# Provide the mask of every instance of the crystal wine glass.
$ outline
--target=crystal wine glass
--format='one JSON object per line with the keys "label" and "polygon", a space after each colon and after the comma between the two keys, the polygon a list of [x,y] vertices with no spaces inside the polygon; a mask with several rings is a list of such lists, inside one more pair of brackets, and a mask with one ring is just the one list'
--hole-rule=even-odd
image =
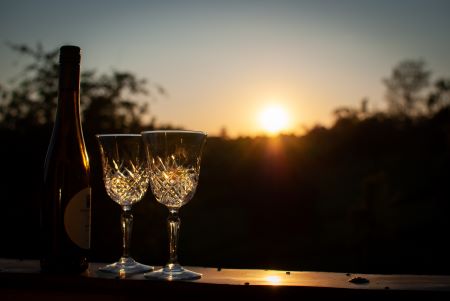
{"label": "crystal wine glass", "polygon": [[104,134],[96,136],[99,143],[102,161],[103,177],[106,191],[110,198],[121,206],[122,211],[121,216],[121,222],[123,238],[123,256],[116,262],[99,268],[99,272],[105,272],[117,274],[121,276],[144,272],[152,271],[153,267],[136,262],[130,255],[130,244],[133,221],[133,216],[131,212],[132,205],[141,200],[148,188],[149,182],[149,175],[144,146],[141,135],[137,134]]}
{"label": "crystal wine glass", "polygon": [[200,170],[200,165],[202,150],[206,140],[207,135],[202,132],[188,131],[179,131],[169,130],[167,131],[146,131],[141,133],[145,143],[147,151],[148,164],[150,172],[150,187],[157,201],[167,207],[169,211],[168,221],[169,243],[169,261],[163,268],[153,272],[145,273],[144,276],[149,279],[180,280],[192,280],[201,278],[201,274],[185,269],[178,263],[177,256],[177,247],[180,225],[180,219],[178,215],[179,209],[184,205],[189,202],[195,193],[198,182]]}

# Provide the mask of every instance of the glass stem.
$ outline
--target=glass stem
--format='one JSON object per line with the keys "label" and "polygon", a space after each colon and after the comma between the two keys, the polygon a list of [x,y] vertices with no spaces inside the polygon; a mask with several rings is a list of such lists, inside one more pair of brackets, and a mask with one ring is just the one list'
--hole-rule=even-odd
{"label": "glass stem", "polygon": [[169,240],[169,250],[170,256],[168,264],[169,265],[177,264],[178,262],[177,253],[177,249],[179,233],[180,223],[180,219],[178,215],[178,209],[170,209],[169,212],[170,212],[167,220],[168,224]]}
{"label": "glass stem", "polygon": [[123,253],[122,258],[126,258],[130,257],[130,252],[129,254],[131,237],[133,222],[133,216],[131,213],[131,207],[129,206],[123,206],[122,209],[121,220],[123,239]]}

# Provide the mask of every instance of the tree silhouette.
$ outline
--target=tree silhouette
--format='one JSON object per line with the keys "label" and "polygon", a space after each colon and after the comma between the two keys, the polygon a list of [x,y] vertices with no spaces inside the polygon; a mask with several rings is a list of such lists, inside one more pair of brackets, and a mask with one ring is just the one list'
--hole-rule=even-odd
{"label": "tree silhouette", "polygon": [[339,107],[335,109],[334,108],[333,114],[335,118],[337,121],[342,120],[349,120],[358,121],[364,119],[364,118],[369,116],[370,114],[368,107],[369,100],[367,98],[363,98],[360,103],[360,108],[356,108],[345,106]]}
{"label": "tree silhouette", "polygon": [[384,117],[381,115],[388,114],[397,117],[412,119],[420,117],[430,117],[444,109],[450,107],[450,79],[446,78],[438,78],[431,87],[429,83],[432,73],[427,67],[423,60],[404,60],[394,67],[389,78],[382,79],[386,89],[386,100],[388,103],[388,111],[369,111],[368,106],[368,99],[364,98],[361,102],[360,108],[345,106],[337,107],[333,112],[336,122],[335,124],[350,123],[355,123],[375,116]]}
{"label": "tree silhouette", "polygon": [[2,98],[0,104],[0,125],[4,128],[15,129],[19,129],[30,126],[43,125],[53,119],[54,111],[56,107],[58,67],[56,60],[58,51],[53,51],[45,52],[41,45],[37,45],[36,50],[25,45],[10,45],[11,49],[25,56],[31,57],[33,62],[24,67],[17,77],[21,80],[17,83],[13,80],[14,85],[9,91],[5,86],[2,90]]}
{"label": "tree silhouette", "polygon": [[425,62],[422,60],[404,60],[394,67],[389,78],[383,79],[387,89],[386,98],[387,99],[389,112],[395,114],[416,115],[423,112],[423,105],[425,102],[421,94],[424,88],[428,87],[431,72],[427,70]]}
{"label": "tree silhouette", "polygon": [[446,107],[450,106],[450,79],[440,79],[435,82],[434,89],[430,94],[427,100],[427,105],[429,113],[434,113]]}
{"label": "tree silhouette", "polygon": [[[124,131],[132,131],[144,126],[142,116],[149,113],[149,101],[166,92],[161,86],[154,84],[149,87],[145,79],[141,79],[129,72],[114,71],[110,74],[97,75],[94,70],[86,70],[81,72],[81,100],[82,118],[86,129],[93,132],[108,131],[120,129]],[[19,81],[13,79],[13,85],[9,89],[4,86],[0,86],[0,127],[15,130],[25,130],[30,127],[52,124],[55,117],[57,102],[58,64],[59,49],[47,51],[39,44],[34,48],[26,45],[16,44],[10,44],[10,48],[21,55],[32,59],[18,75]],[[153,127],[154,118],[145,126]],[[139,101],[138,97],[145,97],[144,101]]]}

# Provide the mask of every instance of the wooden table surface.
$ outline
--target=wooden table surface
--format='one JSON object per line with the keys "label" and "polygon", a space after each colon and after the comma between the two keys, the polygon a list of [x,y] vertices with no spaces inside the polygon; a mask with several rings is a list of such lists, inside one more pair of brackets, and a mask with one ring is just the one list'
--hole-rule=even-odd
{"label": "wooden table surface", "polygon": [[95,272],[102,263],[91,263],[88,271],[80,275],[54,275],[40,274],[38,260],[0,259],[0,300],[100,300],[133,300],[142,299],[142,296],[157,296],[166,300],[180,299],[213,300],[227,300],[234,298],[240,300],[245,297],[257,300],[288,300],[306,298],[305,300],[328,300],[332,298],[344,298],[348,300],[396,300],[405,298],[409,299],[436,300],[450,300],[450,276],[434,275],[395,275],[353,274],[326,272],[290,271],[243,269],[224,269],[201,267],[186,267],[203,274],[201,279],[193,281],[181,281],[175,282],[147,280],[140,274],[121,279],[115,276]]}

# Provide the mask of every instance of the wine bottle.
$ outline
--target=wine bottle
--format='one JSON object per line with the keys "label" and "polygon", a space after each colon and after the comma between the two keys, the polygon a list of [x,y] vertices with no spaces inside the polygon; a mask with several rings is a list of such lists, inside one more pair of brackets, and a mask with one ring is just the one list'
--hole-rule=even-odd
{"label": "wine bottle", "polygon": [[88,157],[83,136],[80,115],[80,71],[81,51],[79,47],[73,46],[63,46],[60,48],[59,67],[58,102],[55,121],[45,160],[44,173],[43,196],[41,200],[41,268],[42,272],[63,273],[80,273],[88,268],[88,254],[90,247],[91,202],[90,175],[90,170]]}

